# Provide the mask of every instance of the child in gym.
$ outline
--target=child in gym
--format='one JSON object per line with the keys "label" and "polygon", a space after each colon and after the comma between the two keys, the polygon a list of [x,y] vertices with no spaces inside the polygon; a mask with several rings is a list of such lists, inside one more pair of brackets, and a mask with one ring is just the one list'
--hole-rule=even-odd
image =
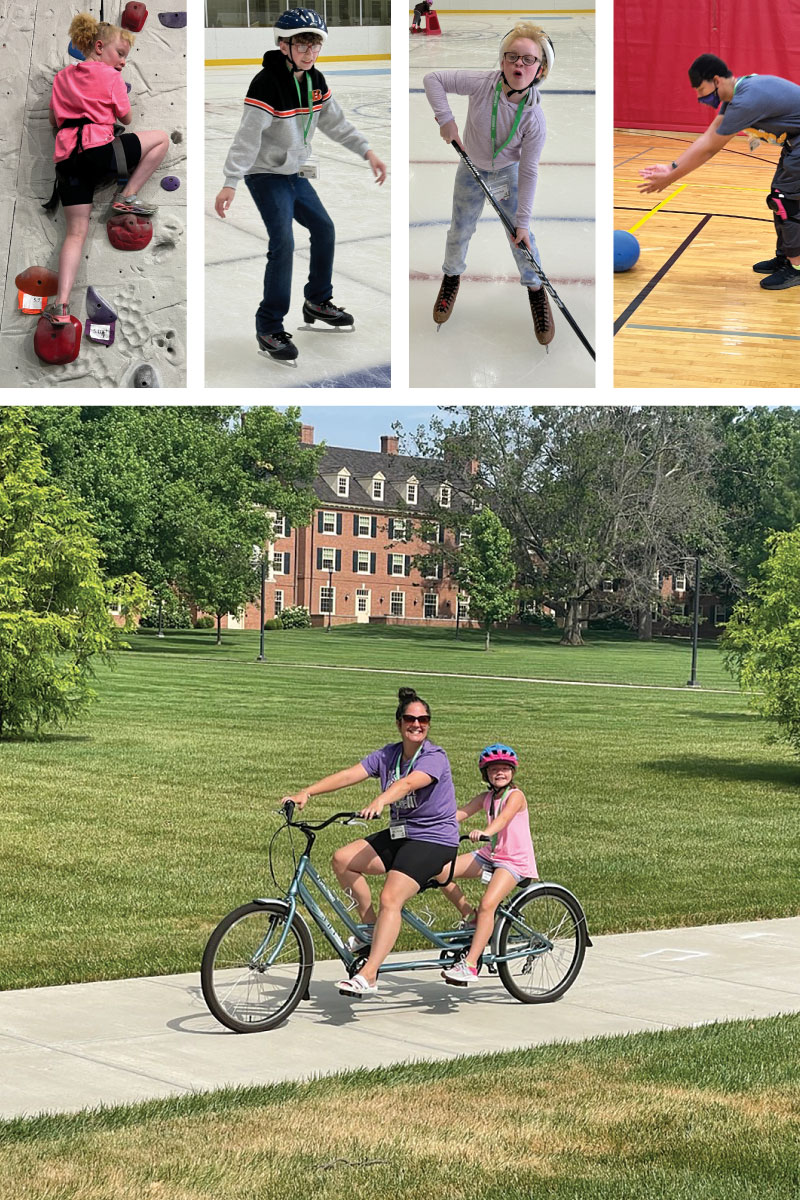
{"label": "child in gym", "polygon": [[[522,285],[527,288],[536,339],[542,346],[551,343],[555,330],[547,295],[533,265],[519,247],[523,245],[539,260],[530,223],[539,162],[546,135],[546,124],[537,87],[549,74],[555,61],[552,42],[542,29],[528,22],[520,22],[502,38],[498,71],[464,70],[434,71],[424,76],[423,83],[443,139],[449,144],[456,141],[469,156],[499,204],[516,227],[512,250]],[[486,196],[464,162],[460,161],[456,172],[451,223],[447,237],[443,279],[432,314],[438,326],[450,318],[466,264],[466,252],[485,203]],[[464,135],[462,139],[447,98],[448,92],[470,97]]]}
{"label": "child in gym", "polygon": [[[512,783],[519,762],[516,752],[507,745],[496,743],[484,748],[479,757],[479,771],[488,789],[474,797],[464,808],[456,810],[456,818],[460,823],[484,809],[489,819],[485,828],[471,830],[470,837],[475,843],[489,834],[492,843],[455,859],[454,878],[481,878],[487,885],[477,910],[472,909],[460,888],[453,882],[443,889],[444,893],[456,906],[468,924],[475,919],[475,932],[465,958],[442,971],[442,977],[450,984],[465,986],[477,979],[479,959],[491,937],[498,905],[522,882],[538,878],[525,794]],[[447,876],[448,867],[440,878]]]}
{"label": "child in gym", "polygon": [[[54,78],[49,113],[50,124],[56,131],[55,152],[57,197],[65,210],[66,233],[59,256],[58,289],[54,303],[44,313],[54,325],[69,324],[69,302],[87,237],[95,189],[117,173],[114,124],[130,125],[132,118],[130,102],[121,74],[134,41],[132,33],[83,13],[75,17],[68,32],[74,47],[84,54],[84,60],[60,70]],[[113,213],[152,216],[158,207],[139,201],[137,193],[161,163],[170,143],[164,130],[121,134],[119,139],[130,176],[123,191],[112,204]]]}
{"label": "child in gym", "polygon": [[378,185],[386,179],[386,167],[368,145],[367,139],[347,120],[315,63],[329,32],[324,18],[312,9],[300,8],[284,12],[274,26],[275,50],[264,53],[263,70],[250,82],[241,123],[224,165],[225,185],[216,197],[215,210],[224,219],[234,199],[236,186],[243,178],[266,226],[269,242],[262,300],[256,313],[256,335],[259,348],[275,360],[291,363],[299,353],[282,324],[290,306],[294,243],[292,225],[295,220],[311,234],[309,277],[304,290],[303,317],[310,322],[318,320],[333,327],[353,327],[354,317],[332,303],[332,278],[335,237],[334,224],[309,180],[317,175],[317,167],[310,160],[312,138],[317,129],[368,161]]}

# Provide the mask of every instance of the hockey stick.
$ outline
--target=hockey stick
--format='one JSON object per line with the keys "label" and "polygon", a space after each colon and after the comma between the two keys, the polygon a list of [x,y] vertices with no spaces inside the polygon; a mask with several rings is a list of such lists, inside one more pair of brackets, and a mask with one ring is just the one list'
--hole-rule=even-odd
{"label": "hockey stick", "polygon": [[[592,358],[596,360],[595,352],[579,327],[563,303],[539,264],[528,247],[523,244],[518,247],[528,258],[542,281],[543,285]],[[516,230],[511,221],[495,200],[494,196],[465,151],[457,142],[453,141],[452,144],[480,186],[508,232],[513,239],[516,235]]]}

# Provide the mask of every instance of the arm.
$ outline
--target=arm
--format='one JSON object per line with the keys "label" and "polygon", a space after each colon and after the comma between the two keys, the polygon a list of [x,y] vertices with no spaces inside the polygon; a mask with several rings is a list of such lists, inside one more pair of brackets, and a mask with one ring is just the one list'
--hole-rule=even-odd
{"label": "arm", "polygon": [[456,819],[459,823],[469,818],[477,813],[482,808],[483,800],[483,792],[473,798],[463,809],[459,808],[456,813]]}
{"label": "arm", "polygon": [[477,841],[483,836],[494,836],[503,830],[519,812],[525,807],[526,801],[524,794],[518,789],[514,789],[508,797],[500,813],[482,830],[477,829],[470,832],[470,840]]}
{"label": "arm", "polygon": [[361,811],[360,815],[366,818],[377,817],[388,804],[396,803],[412,792],[428,786],[434,782],[433,777],[420,770],[414,770],[409,774],[396,780],[369,805]]}
{"label": "arm", "polygon": [[281,802],[290,801],[295,803],[299,809],[304,808],[311,796],[324,794],[342,789],[361,782],[369,777],[367,771],[360,762],[351,767],[340,771],[326,777],[299,791],[293,795],[283,797]]}
{"label": "arm", "polygon": [[368,161],[378,184],[382,184],[386,177],[386,166],[369,147],[366,138],[347,120],[341,107],[331,96],[324,104],[319,116],[318,127],[324,134]]}
{"label": "arm", "polygon": [[127,113],[118,117],[117,120],[122,124],[126,126],[130,125],[132,121],[132,111],[129,109]]}
{"label": "arm", "polygon": [[520,158],[516,222],[516,236],[513,244],[524,244],[530,250],[529,230],[536,187],[538,180],[538,166],[546,138],[546,125],[543,113],[538,109],[538,122],[524,137]]}
{"label": "arm", "polygon": [[461,71],[436,71],[426,74],[423,79],[423,84],[428,101],[434,112],[435,119],[440,128],[440,135],[449,144],[454,141],[463,146],[452,111],[447,98],[448,93],[470,96],[485,79],[487,72],[469,71]]}
{"label": "arm", "polygon": [[724,147],[734,134],[720,135],[717,130],[722,121],[722,116],[717,116],[707,130],[687,148],[676,161],[675,167],[655,166],[646,168],[640,172],[646,182],[639,185],[639,191],[645,193],[656,192],[672,185],[704,164]]}

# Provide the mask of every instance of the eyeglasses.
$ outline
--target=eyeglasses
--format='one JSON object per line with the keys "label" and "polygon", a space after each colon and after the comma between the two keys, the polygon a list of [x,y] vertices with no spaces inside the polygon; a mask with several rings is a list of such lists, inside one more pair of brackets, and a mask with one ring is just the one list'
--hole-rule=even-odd
{"label": "eyeglasses", "polygon": [[422,715],[418,716],[416,715],[402,714],[401,720],[407,724],[419,723],[421,726],[425,726],[429,725],[431,719],[429,715]]}
{"label": "eyeglasses", "polygon": [[522,61],[524,65],[529,66],[542,63],[540,59],[532,55],[519,55],[509,52],[504,52],[504,60],[510,64],[515,64],[518,60]]}
{"label": "eyeglasses", "polygon": [[294,44],[304,49],[310,49],[314,51],[320,51],[323,42],[309,39],[307,38],[297,37],[292,40]]}

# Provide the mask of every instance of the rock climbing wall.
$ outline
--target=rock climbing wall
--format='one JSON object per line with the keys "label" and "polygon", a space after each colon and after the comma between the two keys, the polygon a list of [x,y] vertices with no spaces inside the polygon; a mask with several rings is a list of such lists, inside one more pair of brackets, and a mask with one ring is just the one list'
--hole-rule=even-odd
{"label": "rock climbing wall", "polygon": [[[149,0],[149,14],[133,45],[121,78],[130,85],[133,120],[126,132],[164,129],[171,140],[165,160],[141,192],[142,199],[158,204],[152,240],[144,250],[118,250],[111,245],[105,228],[108,211],[116,190],[114,183],[97,190],[83,261],[72,293],[70,310],[83,326],[98,310],[87,290],[91,286],[117,315],[112,344],[95,344],[84,334],[77,359],[66,365],[44,365],[33,350],[38,317],[19,312],[16,275],[34,265],[56,271],[65,228],[62,206],[52,215],[43,209],[54,183],[53,132],[47,118],[52,82],[56,72],[76,61],[68,55],[70,22],[80,10],[101,18],[100,0],[0,0],[0,261],[3,288],[0,321],[0,387],[185,387],[186,29],[163,26],[158,14],[176,11]],[[102,17],[119,26],[126,0],[103,0]],[[164,190],[159,183],[167,176],[180,179],[178,190]]]}

